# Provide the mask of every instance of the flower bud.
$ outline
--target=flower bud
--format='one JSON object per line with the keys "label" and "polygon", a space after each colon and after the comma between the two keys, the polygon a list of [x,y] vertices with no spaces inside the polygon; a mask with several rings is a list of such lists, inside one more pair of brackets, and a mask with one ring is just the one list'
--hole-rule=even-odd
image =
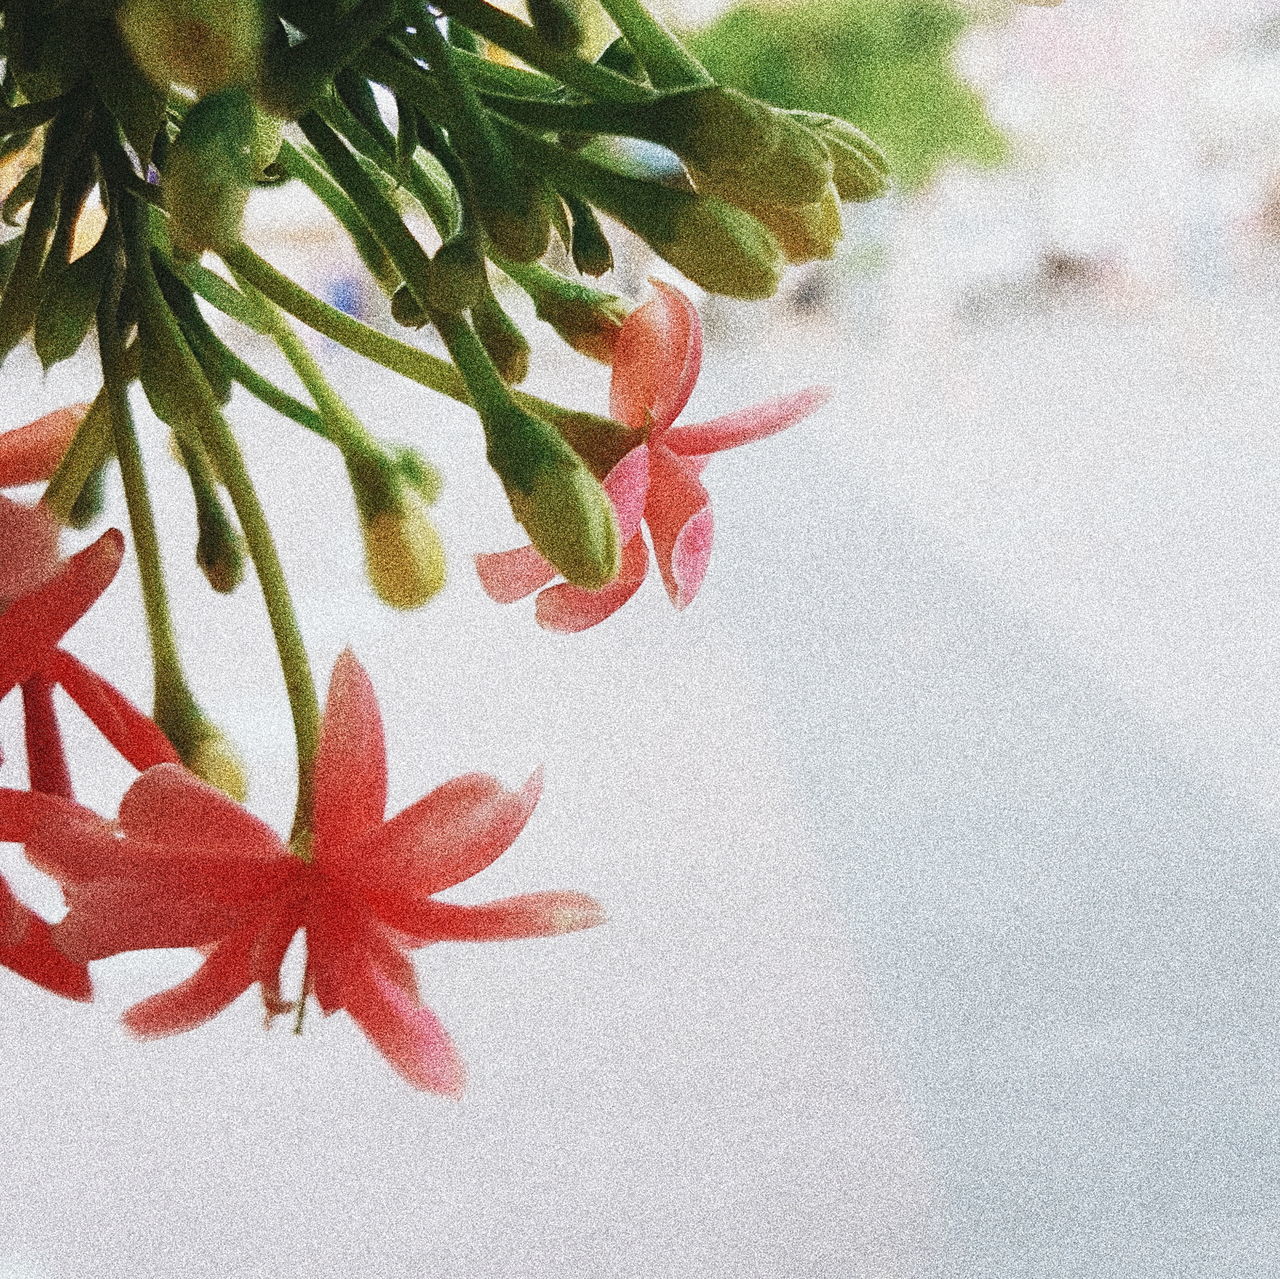
{"label": "flower bud", "polygon": [[427,515],[425,503],[416,493],[405,493],[398,508],[387,509],[362,523],[367,572],[370,581],[380,599],[396,609],[409,610],[420,607],[440,591],[445,584],[446,566],[443,544],[437,530]]}
{"label": "flower bud", "polygon": [[883,196],[889,185],[889,165],[882,152],[862,131],[843,119],[815,112],[797,111],[789,114],[806,126],[825,144],[833,162],[833,179],[842,201],[863,202]]}
{"label": "flower bud", "polygon": [[588,32],[577,0],[525,0],[530,21],[537,32],[547,43],[558,49],[570,51],[580,48]]}
{"label": "flower bud", "polygon": [[230,89],[204,98],[188,111],[181,133],[170,147],[163,177],[163,189],[171,220],[171,233],[176,248],[190,253],[233,248],[241,239],[241,223],[253,179],[250,150],[254,129],[254,111],[243,89]]}
{"label": "flower bud", "polygon": [[263,37],[263,20],[259,0],[124,0],[117,14],[118,29],[138,66],[157,87],[165,90],[172,84],[189,86],[202,95],[231,85],[250,82],[257,73]]}
{"label": "flower bud", "polygon": [[427,300],[429,307],[452,314],[468,310],[478,305],[488,288],[484,257],[471,239],[455,238],[444,242],[431,259],[431,271],[427,281]]}
{"label": "flower bud", "polygon": [[244,801],[248,791],[247,775],[240,757],[225,734],[207,718],[188,692],[183,689],[169,697],[158,691],[153,718],[156,724],[172,743],[184,765],[198,777],[221,790],[239,803]]}
{"label": "flower bud", "polygon": [[674,219],[670,237],[665,243],[649,240],[665,260],[707,291],[754,301],[772,296],[780,282],[783,265],[782,254],[774,236],[751,215],[715,197],[687,197]]}
{"label": "flower bud", "polygon": [[819,200],[831,176],[832,162],[821,140],[790,115],[724,86],[715,85],[664,95],[644,108],[648,130],[646,135],[674,150],[689,167],[711,177],[728,198],[773,204],[808,204]]}
{"label": "flower bud", "polygon": [[[838,192],[834,183],[829,184],[822,200],[809,205],[791,206],[745,203],[740,206],[763,225],[777,240],[787,261],[793,265],[819,260],[828,260],[834,257],[835,247],[842,235],[842,227]],[[707,180],[697,177],[699,190],[714,192],[716,187]]]}
{"label": "flower bud", "polygon": [[594,212],[585,202],[571,196],[566,200],[571,218],[570,250],[574,265],[581,274],[597,277],[611,270],[614,264],[612,249]]}
{"label": "flower bud", "polygon": [[615,580],[620,570],[619,533],[614,508],[599,481],[553,427],[513,404],[499,417],[489,417],[485,422],[488,460],[504,484],[514,515],[528,533],[535,547],[570,583],[595,591]]}
{"label": "flower bud", "polygon": [[621,298],[564,281],[566,288],[559,290],[544,290],[535,297],[535,311],[539,319],[549,324],[568,345],[582,354],[606,364],[612,363],[615,343],[623,323],[631,309]]}
{"label": "flower bud", "polygon": [[234,528],[217,498],[211,504],[197,503],[198,537],[196,547],[196,561],[213,590],[223,594],[232,593],[240,584],[244,578],[245,563],[241,537]]}
{"label": "flower bud", "polygon": [[392,317],[402,327],[417,329],[428,323],[430,317],[427,311],[414,295],[407,285],[401,284],[392,295],[390,305]]}
{"label": "flower bud", "polygon": [[[354,447],[345,458],[360,518],[368,577],[378,597],[393,607],[406,610],[419,607],[440,591],[445,581],[445,558],[440,536],[427,515],[424,494],[407,478],[406,469],[426,475],[427,464],[404,449],[393,455]],[[413,456],[417,466],[407,460]]]}

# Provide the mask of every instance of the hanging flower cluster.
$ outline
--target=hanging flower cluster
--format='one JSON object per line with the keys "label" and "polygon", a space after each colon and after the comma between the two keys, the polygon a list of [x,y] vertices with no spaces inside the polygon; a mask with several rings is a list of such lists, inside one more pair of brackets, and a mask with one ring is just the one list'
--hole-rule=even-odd
{"label": "hanging flower cluster", "polygon": [[[540,796],[538,775],[514,791],[482,773],[453,779],[388,820],[382,722],[367,675],[349,652],[338,659],[323,712],[274,538],[230,416],[236,387],[326,442],[347,485],[373,591],[393,608],[419,608],[443,588],[448,557],[431,515],[442,480],[419,450],[377,439],[331,386],[296,323],[475,412],[486,456],[530,545],[476,557],[484,590],[503,603],[537,592],[536,621],[556,631],[585,631],[635,597],[653,560],[677,609],[693,601],[708,569],[713,521],[703,473],[714,453],[777,433],[820,408],[827,392],[811,388],[698,424],[678,422],[700,373],[702,329],[691,301],[667,283],[641,306],[595,286],[614,261],[604,217],[703,290],[749,301],[773,294],[787,263],[832,257],[841,231],[840,204],[874,199],[887,188],[887,165],[874,144],[846,120],[769,106],[722,85],[636,0],[528,0],[528,21],[482,0],[0,0],[0,221],[15,233],[0,242],[0,361],[28,340],[47,372],[88,349],[102,371],[97,395],[0,435],[0,488],[44,484],[35,505],[0,495],[0,697],[20,695],[28,788],[0,788],[0,836],[61,885],[68,911],[57,923],[37,916],[0,879],[0,966],[69,999],[90,998],[89,965],[129,950],[191,946],[204,956],[192,976],[130,1009],[124,1022],[140,1037],[180,1032],[216,1016],[256,984],[268,1014],[345,1011],[409,1084],[457,1096],[465,1073],[445,1030],[421,1000],[408,951],[436,942],[550,937],[599,924],[601,907],[579,892],[541,890],[476,907],[438,899],[497,859],[520,835]],[[160,548],[185,543],[216,593],[235,592],[251,567],[261,590],[289,700],[298,761],[293,826],[283,838],[243,807],[247,781],[236,753],[191,688],[176,636]],[[305,186],[343,230],[385,306],[385,325],[364,324],[297,285],[245,242],[244,212],[257,187]],[[63,647],[64,636],[109,587],[124,559],[126,532],[111,527],[64,559],[59,539],[103,518],[105,474],[116,468],[124,494],[129,545],[140,578],[155,692],[149,715]],[[532,349],[503,299],[524,292],[541,322],[579,352],[613,367],[607,416],[521,392]],[[57,714],[64,693],[138,774],[111,820],[79,804]],[[139,431],[159,424],[180,460],[192,497],[186,527],[156,520]],[[281,352],[301,388],[295,395],[253,364],[264,338]],[[291,948],[302,952],[301,977],[287,997],[281,975]],[[634,142],[667,148],[665,168],[645,170]],[[445,354],[435,354],[397,327],[431,332]],[[137,382],[151,415],[135,420]]]}

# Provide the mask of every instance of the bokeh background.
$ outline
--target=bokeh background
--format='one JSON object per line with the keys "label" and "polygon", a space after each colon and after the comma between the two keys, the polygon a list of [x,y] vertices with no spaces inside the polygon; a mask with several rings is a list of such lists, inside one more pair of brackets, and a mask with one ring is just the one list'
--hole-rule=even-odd
{"label": "bokeh background", "polygon": [[[113,1020],[123,1006],[192,969],[193,954],[157,952],[100,965],[95,1006],[65,1006],[0,971],[7,1118],[0,1230],[2,1279],[341,1279],[535,1279],[976,1279],[1263,1279],[1280,1272],[1275,853],[1280,820],[1280,539],[1276,417],[1280,386],[1280,5],[1273,0],[1070,0],[1054,9],[918,0],[776,0],[768,5],[671,9],[717,74],[767,99],[844,113],[883,142],[900,180],[891,197],[849,213],[837,259],[794,271],[773,303],[749,307],[706,298],[709,350],[690,420],[818,381],[837,389],[830,406],[791,433],[718,458],[706,474],[717,515],[717,548],[699,601],[677,618],[654,581],[610,623],[577,638],[538,633],[528,608],[492,606],[469,574],[469,555],[518,541],[469,415],[317,342],[335,380],[377,434],[423,446],[449,480],[438,512],[453,557],[447,593],[419,615],[392,615],[363,584],[351,503],[332,455],[239,400],[234,416],[280,533],[318,672],[349,642],[370,669],[387,712],[395,806],[456,773],[480,767],[514,781],[544,761],[547,797],[513,853],[466,888],[468,901],[546,887],[582,887],[607,902],[610,925],[574,938],[425,952],[423,982],[474,1071],[461,1106],[406,1091],[344,1018],[263,1035],[252,996],[197,1033],[153,1044],[130,1043]],[[169,564],[194,683],[251,765],[255,811],[284,823],[291,784],[285,705],[253,589],[215,600],[176,539]],[[270,258],[351,311],[385,323],[342,241],[288,188],[254,205],[251,238]],[[143,701],[148,694],[138,595],[128,570],[72,644]],[[32,356],[8,364],[2,427],[94,389],[89,361],[42,379]],[[531,386],[563,401],[603,408],[606,372],[543,336]],[[110,812],[129,776],[76,726],[83,797]],[[181,477],[154,428],[149,453],[172,526],[187,529]],[[58,894],[9,852],[3,868],[31,903],[57,912]],[[625,245],[611,287],[640,297],[655,264]],[[4,744],[20,742],[14,706],[0,708]],[[21,749],[12,749],[0,781],[22,785]]]}

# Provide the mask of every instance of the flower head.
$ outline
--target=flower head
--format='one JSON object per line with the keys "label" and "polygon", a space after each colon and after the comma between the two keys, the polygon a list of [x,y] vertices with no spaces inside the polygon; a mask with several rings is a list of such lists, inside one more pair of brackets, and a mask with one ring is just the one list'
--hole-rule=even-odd
{"label": "flower head", "polygon": [[124,544],[119,531],[110,530],[88,547],[64,561],[57,554],[58,523],[41,507],[26,507],[0,495],[0,699],[21,685],[32,789],[70,796],[70,786],[52,699],[52,686],[60,685],[119,752],[139,770],[178,757],[164,734],[111,684],[58,646],[65,635],[103,593],[120,567]]}
{"label": "flower head", "polygon": [[711,550],[713,529],[710,499],[699,477],[711,454],[771,435],[793,425],[817,409],[830,395],[825,388],[810,388],[699,424],[675,425],[696,383],[701,363],[701,326],[696,310],[682,292],[655,280],[656,297],[627,316],[616,341],[610,399],[611,416],[637,432],[644,441],[625,455],[602,481],[616,511],[623,544],[621,573],[615,581],[597,592],[564,583],[550,585],[557,571],[531,546],[476,557],[483,589],[497,602],[512,602],[540,590],[535,613],[540,624],[550,630],[579,631],[603,621],[631,598],[647,575],[649,555],[640,525],[647,526],[662,580],[674,605],[681,610],[694,598],[704,577]]}
{"label": "flower head", "polygon": [[578,892],[542,892],[471,906],[440,902],[434,896],[485,869],[512,844],[531,814],[541,791],[538,774],[513,792],[488,775],[471,774],[445,783],[389,821],[384,818],[387,778],[382,722],[368,676],[349,652],[339,658],[330,687],[315,768],[314,826],[305,859],[289,849],[271,829],[223,794],[178,767],[159,766],[143,774],[124,797],[116,823],[71,803],[51,800],[26,846],[32,862],[62,882],[70,911],[54,933],[65,953],[84,962],[135,949],[193,946],[207,955],[192,978],[129,1009],[124,1022],[139,1036],[165,1035],[201,1025],[259,982],[269,1014],[282,1011],[279,967],[297,930],[306,930],[308,986],[325,1014],[345,1009],[394,1068],[415,1087],[457,1096],[465,1075],[456,1051],[434,1012],[422,1005],[406,950],[438,941],[479,941],[555,935],[592,926],[603,919],[597,903]]}

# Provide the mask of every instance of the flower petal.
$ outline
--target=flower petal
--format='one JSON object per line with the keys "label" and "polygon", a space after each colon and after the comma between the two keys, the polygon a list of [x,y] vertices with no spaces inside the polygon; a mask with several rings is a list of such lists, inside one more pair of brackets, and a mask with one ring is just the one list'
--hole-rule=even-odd
{"label": "flower petal", "polygon": [[245,923],[245,911],[198,894],[184,893],[173,877],[152,882],[123,879],[104,879],[69,885],[64,890],[70,911],[55,928],[56,942],[68,956],[89,963],[129,951],[162,948],[202,947],[218,941]]}
{"label": "flower petal", "polygon": [[33,791],[60,796],[69,799],[74,798],[60,731],[52,697],[52,684],[45,676],[36,674],[23,681],[22,692],[24,715],[24,730],[30,787]]}
{"label": "flower petal", "polygon": [[54,576],[62,566],[58,556],[59,524],[43,505],[26,506],[0,495],[0,601],[10,601],[36,588]]}
{"label": "flower petal", "polygon": [[[273,830],[221,791],[198,778],[180,765],[165,763],[147,770],[133,783],[120,804],[119,823],[126,833],[135,839],[155,845],[169,854],[189,857],[194,869],[201,862],[241,861],[286,873],[294,862]],[[140,863],[138,874],[147,873]]]}
{"label": "flower petal", "polygon": [[649,483],[649,466],[648,447],[641,445],[631,450],[616,463],[602,483],[615,509],[621,539],[625,542],[633,537],[639,529],[643,514]]}
{"label": "flower petal", "polygon": [[255,976],[251,962],[257,931],[256,924],[239,930],[218,943],[195,973],[177,986],[152,996],[128,1009],[121,1020],[134,1035],[144,1038],[163,1036],[192,1029],[215,1016],[231,1004],[253,984]]}
{"label": "flower petal", "polygon": [[565,583],[544,590],[538,597],[535,612],[537,623],[545,629],[565,633],[577,633],[596,625],[621,608],[636,592],[646,576],[648,568],[648,552],[642,536],[637,533],[624,547],[620,575],[614,582],[598,591],[591,591]]}
{"label": "flower petal", "polygon": [[475,558],[476,569],[483,589],[497,603],[512,603],[524,598],[557,577],[557,570],[530,545],[502,552],[478,554]]}
{"label": "flower petal", "polygon": [[371,965],[350,979],[345,1006],[348,1013],[393,1068],[413,1087],[455,1098],[461,1097],[465,1084],[465,1068],[451,1040],[436,1015],[380,969]]}
{"label": "flower petal", "polygon": [[26,925],[19,940],[7,945],[0,945],[0,963],[25,978],[53,992],[74,1000],[89,1001],[92,997],[92,986],[86,966],[70,958],[55,944],[49,923],[22,906],[27,916]]}
{"label": "flower petal", "polygon": [[370,679],[349,648],[339,656],[332,675],[322,723],[315,767],[314,828],[316,857],[321,858],[328,849],[348,844],[382,822],[385,813],[387,784],[385,743],[381,716]]}
{"label": "flower petal", "polygon": [[21,791],[10,788],[0,788],[0,841],[22,843],[29,837],[35,818],[43,812],[45,805],[37,796],[28,791]]}
{"label": "flower petal", "polygon": [[652,536],[655,555],[668,593],[677,609],[682,609],[694,598],[705,574],[712,546],[713,524],[708,495],[691,466],[661,446],[653,446],[650,452],[651,484],[645,515]]}
{"label": "flower petal", "polygon": [[159,727],[111,684],[71,654],[61,649],[55,649],[44,666],[45,674],[61,686],[107,740],[131,765],[141,771],[162,763],[179,763],[177,752]]}
{"label": "flower petal", "polygon": [[635,429],[665,430],[675,420],[689,399],[701,365],[701,324],[695,307],[679,290],[658,280],[652,280],[657,295],[627,316],[616,339],[610,395],[610,416]]}
{"label": "flower petal", "polygon": [[389,821],[375,837],[336,856],[331,854],[323,865],[327,873],[340,875],[358,890],[411,897],[428,896],[466,880],[494,862],[516,839],[531,815],[541,793],[540,769],[519,790],[511,791],[490,775],[471,774],[448,781]]}
{"label": "flower petal", "polygon": [[25,425],[0,433],[0,487],[6,488],[48,479],[57,467],[90,408],[89,403],[78,403],[59,408]]}
{"label": "flower petal", "polygon": [[5,695],[24,679],[40,669],[49,652],[104,591],[118,571],[123,555],[123,536],[113,528],[91,545],[69,559],[61,571],[41,586],[17,598],[0,617],[0,696]]}
{"label": "flower petal", "polygon": [[551,891],[519,895],[482,905],[458,905],[431,900],[400,907],[387,903],[387,922],[411,936],[420,944],[443,941],[474,942],[556,936],[596,926],[606,921],[603,909],[593,898],[578,892]]}
{"label": "flower petal", "polygon": [[764,438],[788,428],[813,413],[831,398],[831,388],[811,387],[767,402],[741,409],[700,424],[690,424],[673,427],[663,435],[662,442],[675,453],[681,455],[705,455]]}

